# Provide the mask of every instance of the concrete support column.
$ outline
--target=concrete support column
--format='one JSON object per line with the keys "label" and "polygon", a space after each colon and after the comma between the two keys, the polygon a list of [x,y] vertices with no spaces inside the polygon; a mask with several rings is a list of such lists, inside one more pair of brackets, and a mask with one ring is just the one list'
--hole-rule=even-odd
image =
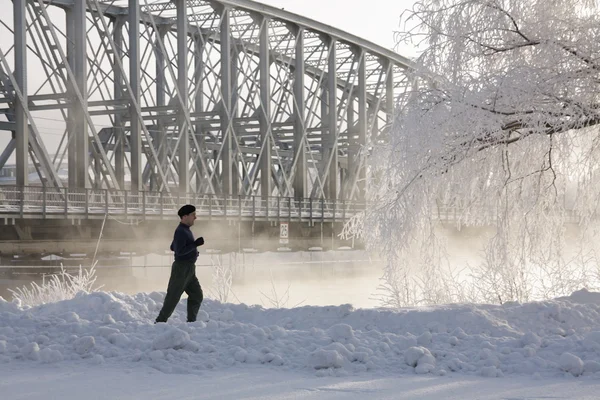
{"label": "concrete support column", "polygon": [[26,112],[27,102],[27,84],[26,29],[27,25],[26,16],[26,0],[13,0],[14,30],[14,51],[15,77],[16,83],[23,96],[23,103],[16,95],[14,104],[15,116],[16,161],[16,183],[19,187],[28,185],[28,172],[29,158],[28,154],[29,146],[29,139],[28,120]]}

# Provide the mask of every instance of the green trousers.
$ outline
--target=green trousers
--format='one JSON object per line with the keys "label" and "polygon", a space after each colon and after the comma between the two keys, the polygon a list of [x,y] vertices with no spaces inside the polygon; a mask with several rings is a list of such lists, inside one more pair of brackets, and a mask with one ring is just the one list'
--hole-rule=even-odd
{"label": "green trousers", "polygon": [[173,312],[179,302],[184,291],[188,294],[187,310],[187,322],[196,322],[196,318],[203,299],[203,293],[200,285],[195,273],[195,266],[194,262],[176,261],[172,264],[171,272],[166,295],[163,306],[155,322],[166,322]]}

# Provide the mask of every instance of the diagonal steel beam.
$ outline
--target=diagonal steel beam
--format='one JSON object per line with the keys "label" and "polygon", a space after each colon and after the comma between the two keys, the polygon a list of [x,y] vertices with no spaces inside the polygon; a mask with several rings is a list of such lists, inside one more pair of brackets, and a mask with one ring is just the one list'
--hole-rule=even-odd
{"label": "diagonal steel beam", "polygon": [[[60,45],[56,31],[52,23],[48,23],[48,30],[53,39],[56,46],[56,49],[59,53],[67,73],[67,76],[76,98],[80,105],[85,104],[86,100],[79,88],[77,82],[77,78],[72,69],[61,45]],[[112,180],[118,189],[117,181],[115,177],[113,168],[109,163],[107,157],[89,114],[85,108],[81,106],[87,125],[91,130],[95,142],[99,149],[102,160]],[[38,3],[46,21],[50,22],[51,20],[44,5],[42,0],[38,0]],[[87,146],[87,136],[84,144],[82,144],[81,147]],[[78,178],[81,183],[81,179],[78,176]]]}
{"label": "diagonal steel beam", "polygon": [[[24,100],[25,99],[17,84],[15,77],[10,71],[6,73],[13,86],[16,99],[19,99],[24,106],[23,109],[27,118],[30,122],[31,130],[31,140],[29,144],[42,163],[44,170],[47,174],[45,178],[50,180],[53,185],[57,187],[62,187],[62,184],[55,170],[49,162],[50,158],[44,145],[35,122]],[[0,61],[5,71],[9,71],[9,64],[1,48],[0,49]]]}
{"label": "diagonal steel beam", "polygon": [[[123,78],[125,88],[129,94],[130,107],[135,109],[137,115],[141,117],[141,108],[139,103],[131,96],[132,90],[129,79]],[[115,177],[113,168],[107,160],[105,151],[102,145],[100,143],[100,153],[107,169],[110,175],[111,180],[117,185],[117,181]],[[170,193],[166,178],[161,168],[157,170],[161,179],[161,184],[164,185],[164,190],[168,193]],[[145,137],[149,144],[152,140],[150,135],[144,123],[140,123]],[[157,161],[157,156],[153,146],[149,146],[151,157],[155,163]],[[117,58],[114,58],[118,66],[124,77],[124,68],[121,61]],[[111,48],[115,49],[116,46],[110,34],[105,37],[109,41]],[[102,23],[103,28],[105,32],[109,30],[108,29],[106,22],[103,18],[98,18]],[[96,9],[101,9],[97,0],[87,0],[93,3]],[[98,143],[100,141],[94,128],[92,131],[94,138]]]}
{"label": "diagonal steel beam", "polygon": [[[175,89],[175,93],[178,101],[180,105],[183,104],[183,96],[187,96],[187,93],[181,93],[176,84]],[[192,126],[189,110],[185,107],[181,107],[184,113],[186,121],[188,127]],[[152,14],[148,14],[148,20],[149,24],[153,27],[155,31],[159,30]],[[160,50],[163,54],[167,54],[163,41],[158,38],[157,42],[160,48]],[[167,68],[172,78],[175,82],[175,75],[173,71],[171,63],[167,63]],[[191,137],[196,149],[200,149],[200,147],[194,134]],[[201,159],[204,168],[207,168],[207,163],[203,156]],[[163,178],[165,185],[166,183],[162,169],[158,169],[159,172]],[[213,182],[209,182],[211,193],[215,193],[212,183]],[[154,157],[155,156],[155,152],[153,147],[150,147]],[[180,134],[176,145],[177,146],[180,139]],[[149,3],[145,0],[146,5]],[[164,189],[168,190],[168,186]],[[170,162],[166,163],[169,164]]]}
{"label": "diagonal steel beam", "polygon": [[14,150],[16,147],[16,139],[12,138],[11,138],[9,142],[0,156],[0,169],[2,169],[12,154]]}

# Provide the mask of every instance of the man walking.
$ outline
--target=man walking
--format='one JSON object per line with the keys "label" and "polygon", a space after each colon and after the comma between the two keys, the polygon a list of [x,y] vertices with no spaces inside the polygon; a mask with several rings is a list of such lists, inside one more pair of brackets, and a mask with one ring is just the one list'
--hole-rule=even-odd
{"label": "man walking", "polygon": [[195,265],[198,255],[197,247],[204,245],[204,239],[200,237],[194,240],[190,227],[193,225],[196,218],[196,208],[192,205],[185,205],[179,209],[178,214],[180,218],[180,225],[175,229],[174,238],[170,248],[175,253],[175,257],[172,267],[166,295],[163,306],[155,322],[166,322],[173,312],[179,301],[184,291],[188,294],[187,311],[187,322],[195,322],[203,297],[203,293],[200,285],[195,273]]}

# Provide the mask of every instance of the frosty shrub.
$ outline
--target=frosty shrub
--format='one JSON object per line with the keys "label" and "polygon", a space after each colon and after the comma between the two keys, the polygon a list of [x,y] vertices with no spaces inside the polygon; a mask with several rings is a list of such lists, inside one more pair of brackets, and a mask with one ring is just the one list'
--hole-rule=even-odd
{"label": "frosty shrub", "polygon": [[[600,31],[600,2],[592,0],[421,0],[402,16],[404,30],[398,33],[398,42],[417,44],[424,49],[407,75],[407,90],[397,99],[395,118],[386,142],[370,143],[373,153],[369,160],[369,209],[346,226],[345,234],[361,236],[387,259],[383,288],[394,306],[471,299],[490,302],[525,301],[543,297],[569,294],[571,289],[594,285],[592,254],[597,254],[600,198]],[[457,275],[448,272],[442,258],[444,243],[436,233],[441,222],[459,230],[464,227],[489,227],[494,231],[479,248],[482,260]],[[568,226],[576,227],[568,235]]]}
{"label": "frosty shrub", "polygon": [[213,269],[212,275],[212,279],[214,287],[210,294],[214,299],[224,303],[228,302],[230,297],[233,279],[232,263],[225,265],[222,260],[222,256],[218,255],[216,256],[211,256],[211,261]]}
{"label": "frosty shrub", "polygon": [[270,270],[270,279],[271,287],[269,293],[265,293],[260,290],[261,297],[261,301],[267,300],[266,301],[270,307],[275,308],[282,308],[286,307],[289,301],[289,297],[291,284],[288,284],[286,290],[282,293],[278,293],[275,284],[272,273]]}
{"label": "frosty shrub", "polygon": [[13,299],[18,301],[21,305],[32,306],[66,300],[74,298],[78,292],[90,293],[98,290],[102,287],[95,287],[96,277],[95,265],[88,269],[84,269],[80,266],[77,274],[75,275],[68,273],[61,264],[61,269],[60,273],[48,277],[44,277],[41,286],[34,282],[30,284],[30,287],[24,286],[15,290],[8,289],[13,295]]}
{"label": "frosty shrub", "polygon": [[270,291],[267,293],[260,291],[261,297],[261,301],[266,307],[277,308],[295,308],[306,302],[303,300],[296,304],[292,306],[288,306],[290,298],[290,291],[291,285],[289,282],[286,288],[283,292],[277,290],[273,276],[272,271],[268,271],[270,272]]}

